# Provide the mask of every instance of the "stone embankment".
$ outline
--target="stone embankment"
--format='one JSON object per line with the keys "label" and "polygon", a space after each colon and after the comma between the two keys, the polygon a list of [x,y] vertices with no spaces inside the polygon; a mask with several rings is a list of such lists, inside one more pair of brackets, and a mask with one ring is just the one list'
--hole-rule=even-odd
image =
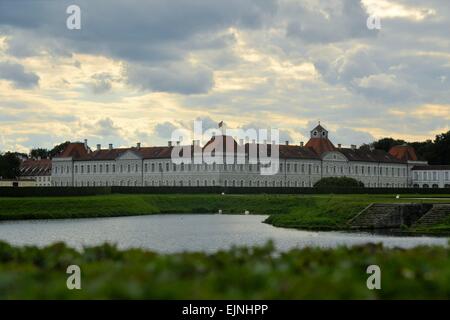
{"label": "stone embankment", "polygon": [[387,204],[378,203],[370,205],[348,222],[350,228],[355,229],[390,229],[399,228],[405,226],[422,227],[437,224],[444,220],[450,216],[450,204],[414,204],[410,203],[396,204]]}

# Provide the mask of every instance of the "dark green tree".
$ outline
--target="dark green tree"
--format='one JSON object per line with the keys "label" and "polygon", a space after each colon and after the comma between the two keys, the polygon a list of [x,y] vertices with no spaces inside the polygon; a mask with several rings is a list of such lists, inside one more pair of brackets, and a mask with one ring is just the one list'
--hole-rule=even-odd
{"label": "dark green tree", "polygon": [[320,188],[330,188],[343,187],[360,188],[365,186],[362,182],[352,178],[346,177],[327,177],[321,179],[313,185],[315,186],[313,187]]}
{"label": "dark green tree", "polygon": [[21,161],[20,160],[17,155],[11,152],[7,152],[3,154],[0,154],[0,177],[4,179],[13,179],[19,176],[20,171],[19,169]]}
{"label": "dark green tree", "polygon": [[53,157],[57,155],[61,152],[66,148],[69,143],[70,145],[70,141],[66,141],[66,142],[56,145],[54,148],[49,151],[49,157],[53,158]]}
{"label": "dark green tree", "polygon": [[47,149],[41,148],[35,148],[37,149],[32,149],[30,152],[30,157],[33,158],[37,158],[39,157],[43,158],[47,158],[49,154],[49,151]]}
{"label": "dark green tree", "polygon": [[396,139],[390,138],[383,138],[379,140],[372,143],[372,147],[375,149],[383,150],[387,152],[394,146],[399,145],[401,145],[407,143],[403,140]]}

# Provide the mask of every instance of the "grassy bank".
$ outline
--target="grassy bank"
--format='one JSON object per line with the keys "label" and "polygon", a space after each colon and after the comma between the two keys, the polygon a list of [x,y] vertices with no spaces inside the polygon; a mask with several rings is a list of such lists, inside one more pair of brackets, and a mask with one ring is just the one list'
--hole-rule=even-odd
{"label": "grassy bank", "polygon": [[[60,244],[41,249],[33,247],[13,247],[0,241],[0,299],[81,299],[123,298],[128,299],[358,299],[450,299],[450,249],[439,247],[420,247],[408,250],[385,249],[380,246],[369,245],[351,248],[294,250],[274,256],[270,245],[260,248],[237,248],[208,255],[203,253],[189,253],[165,255],[139,250],[118,251],[115,247],[107,245],[85,249],[83,254]],[[66,268],[73,264],[81,267],[81,290],[68,290],[66,286]],[[382,274],[381,281],[381,290],[368,290],[366,286],[367,277],[366,268],[374,264],[380,266]]]}
{"label": "grassy bank", "polygon": [[[0,198],[0,220],[36,219],[74,218],[156,214],[167,213],[216,213],[220,210],[226,214],[242,214],[246,209],[252,214],[266,214],[270,217],[265,221],[275,226],[307,229],[332,230],[345,229],[347,221],[372,202],[439,202],[439,199],[432,200],[410,199],[395,199],[395,195],[245,195],[225,195],[203,194],[196,195],[168,194],[164,195],[142,194],[134,195],[112,195],[60,197]],[[433,229],[437,231],[450,227],[450,220]],[[409,198],[421,198],[421,195],[410,195]]]}

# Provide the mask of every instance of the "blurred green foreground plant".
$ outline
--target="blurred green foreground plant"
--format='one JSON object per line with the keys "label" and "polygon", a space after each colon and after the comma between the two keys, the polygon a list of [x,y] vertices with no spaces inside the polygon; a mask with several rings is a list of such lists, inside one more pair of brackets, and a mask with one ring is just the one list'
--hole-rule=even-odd
{"label": "blurred green foreground plant", "polygon": [[[419,247],[412,249],[388,249],[378,245],[367,245],[350,248],[324,249],[302,249],[281,253],[277,252],[271,242],[262,247],[249,248],[241,247],[210,254],[198,253],[160,254],[139,249],[121,250],[109,244],[86,248],[81,253],[60,243],[45,248],[29,247],[15,247],[0,241],[0,299],[7,299],[165,299],[400,299],[446,299],[450,298],[450,249],[442,247]],[[73,263],[81,268],[82,290],[68,290],[66,286],[66,268]],[[366,286],[366,267],[374,264],[379,265],[382,273],[380,290],[368,290]]]}

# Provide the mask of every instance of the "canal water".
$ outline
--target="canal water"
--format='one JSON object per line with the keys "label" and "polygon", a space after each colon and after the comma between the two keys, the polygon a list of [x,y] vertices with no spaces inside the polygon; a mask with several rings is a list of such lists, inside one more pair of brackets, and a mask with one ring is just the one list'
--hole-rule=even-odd
{"label": "canal water", "polygon": [[448,239],[440,237],[414,237],[381,235],[359,232],[318,232],[279,228],[263,223],[266,217],[262,215],[172,214],[142,216],[103,218],[48,220],[5,221],[0,223],[0,239],[16,245],[33,245],[44,246],[55,242],[62,241],[73,247],[80,249],[84,246],[98,245],[107,242],[116,244],[121,248],[143,248],[166,253],[186,251],[195,251],[212,252],[222,249],[227,249],[234,245],[243,246],[263,245],[269,240],[273,240],[277,249],[283,251],[293,248],[350,246],[367,243],[382,243],[387,247],[395,247],[408,248],[421,245],[448,245]]}

